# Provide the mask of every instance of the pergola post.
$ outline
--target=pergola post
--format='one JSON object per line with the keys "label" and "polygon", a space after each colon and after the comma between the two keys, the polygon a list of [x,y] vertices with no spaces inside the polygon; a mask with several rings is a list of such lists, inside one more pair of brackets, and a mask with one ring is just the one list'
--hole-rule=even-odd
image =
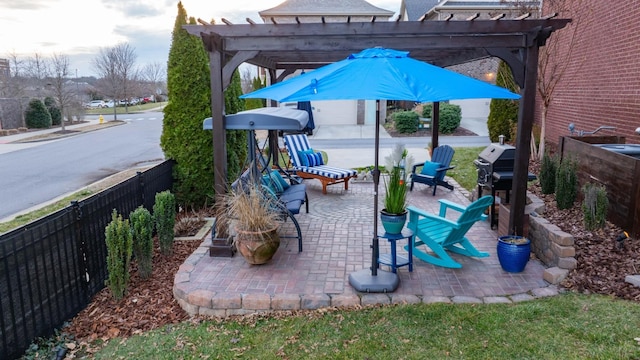
{"label": "pergola post", "polygon": [[227,179],[226,181],[227,167],[226,136],[226,131],[224,111],[223,65],[222,54],[218,48],[209,48],[209,58],[211,78],[211,99],[212,121],[213,158],[214,170],[214,189],[216,194],[224,194],[226,191]]}
{"label": "pergola post", "polygon": [[539,44],[540,40],[535,33],[528,42],[528,46],[524,52],[524,85],[522,89],[522,96],[520,101],[516,142],[514,173],[512,185],[512,201],[510,213],[508,231],[510,234],[523,236],[524,228],[524,210],[526,203],[526,196],[528,177],[528,169],[530,157],[530,148],[531,134],[534,121],[535,105]]}

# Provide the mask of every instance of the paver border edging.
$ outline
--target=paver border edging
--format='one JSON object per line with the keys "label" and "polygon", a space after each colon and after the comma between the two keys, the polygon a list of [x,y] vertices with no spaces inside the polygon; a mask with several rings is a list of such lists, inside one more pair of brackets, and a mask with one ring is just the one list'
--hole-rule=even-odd
{"label": "paver border edging", "polygon": [[474,297],[468,296],[430,296],[384,293],[338,294],[277,294],[273,295],[262,293],[237,294],[219,293],[201,289],[192,290],[189,286],[190,276],[195,266],[203,257],[207,256],[210,243],[210,237],[208,233],[201,244],[185,261],[179,268],[174,278],[173,294],[180,305],[190,316],[198,315],[222,317],[280,311],[305,310],[313,310],[332,307],[341,308],[362,307],[366,306],[396,304],[439,303],[483,303],[487,304],[496,303],[514,303],[558,295],[559,291],[555,285],[538,288],[525,293],[502,296]]}

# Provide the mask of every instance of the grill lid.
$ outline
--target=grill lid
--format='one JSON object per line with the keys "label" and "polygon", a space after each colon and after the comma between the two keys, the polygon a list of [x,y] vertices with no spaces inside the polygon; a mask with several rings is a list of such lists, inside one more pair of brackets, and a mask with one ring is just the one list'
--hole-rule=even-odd
{"label": "grill lid", "polygon": [[511,160],[515,159],[515,147],[508,144],[501,145],[498,143],[492,143],[479,154],[479,158],[483,160],[492,164],[499,160]]}

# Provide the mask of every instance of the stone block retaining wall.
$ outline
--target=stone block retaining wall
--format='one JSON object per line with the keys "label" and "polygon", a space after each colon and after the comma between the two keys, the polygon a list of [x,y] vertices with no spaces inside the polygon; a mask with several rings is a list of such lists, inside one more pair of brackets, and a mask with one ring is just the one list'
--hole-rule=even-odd
{"label": "stone block retaining wall", "polygon": [[529,192],[528,196],[531,201],[526,210],[529,214],[529,239],[531,240],[532,250],[538,259],[548,266],[543,275],[544,280],[552,284],[558,284],[567,276],[568,272],[577,266],[577,261],[575,257],[574,236],[563,231],[557,226],[551,223],[543,217],[544,209],[544,202]]}

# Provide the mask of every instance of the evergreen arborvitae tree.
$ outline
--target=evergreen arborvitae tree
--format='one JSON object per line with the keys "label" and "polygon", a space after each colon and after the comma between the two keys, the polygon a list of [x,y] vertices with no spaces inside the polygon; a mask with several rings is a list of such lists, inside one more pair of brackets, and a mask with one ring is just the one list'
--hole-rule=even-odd
{"label": "evergreen arborvitae tree", "polygon": [[32,99],[29,103],[26,111],[25,112],[25,118],[26,124],[28,128],[47,128],[51,127],[52,121],[51,116],[49,112],[43,103],[40,99]]}
{"label": "evergreen arborvitae tree", "polygon": [[49,96],[45,98],[44,103],[45,106],[49,112],[51,116],[52,124],[53,126],[60,125],[62,120],[62,114],[59,108],[58,106],[57,108],[56,102],[54,98]]}
{"label": "evergreen arborvitae tree", "polygon": [[[247,157],[247,131],[241,130],[229,130],[226,135],[227,147],[227,178],[230,183],[240,175],[245,161]],[[241,79],[237,69],[233,74],[231,83],[225,91],[225,114],[233,114],[245,110],[245,100],[238,97],[242,94]]]}
{"label": "evergreen arborvitae tree", "polygon": [[[487,123],[490,140],[497,143],[500,135],[504,135],[506,141],[511,141],[511,130],[513,125],[517,123],[519,107],[519,101],[507,99],[492,99],[490,103],[490,111]],[[498,68],[496,79],[496,85],[506,88],[515,93],[519,93],[519,89],[515,82],[510,68],[505,62],[501,61]]]}
{"label": "evergreen arborvitae tree", "polygon": [[[262,99],[252,98],[246,100],[245,103],[246,110],[261,108],[266,106],[266,99]],[[261,81],[259,77],[254,77],[252,83],[252,90],[254,91],[265,87],[265,82]]]}
{"label": "evergreen arborvitae tree", "polygon": [[[181,27],[187,24],[187,14],[180,1],[172,35],[172,41],[168,59],[167,75],[168,103],[164,110],[163,131],[161,137],[161,147],[167,157],[176,160],[174,175],[175,179],[174,192],[179,203],[188,206],[199,207],[205,204],[208,198],[214,197],[213,149],[211,133],[202,129],[202,120],[211,116],[211,101],[210,74],[208,66],[208,58],[200,38],[189,34]],[[195,20],[191,18],[188,23],[195,24]]]}

